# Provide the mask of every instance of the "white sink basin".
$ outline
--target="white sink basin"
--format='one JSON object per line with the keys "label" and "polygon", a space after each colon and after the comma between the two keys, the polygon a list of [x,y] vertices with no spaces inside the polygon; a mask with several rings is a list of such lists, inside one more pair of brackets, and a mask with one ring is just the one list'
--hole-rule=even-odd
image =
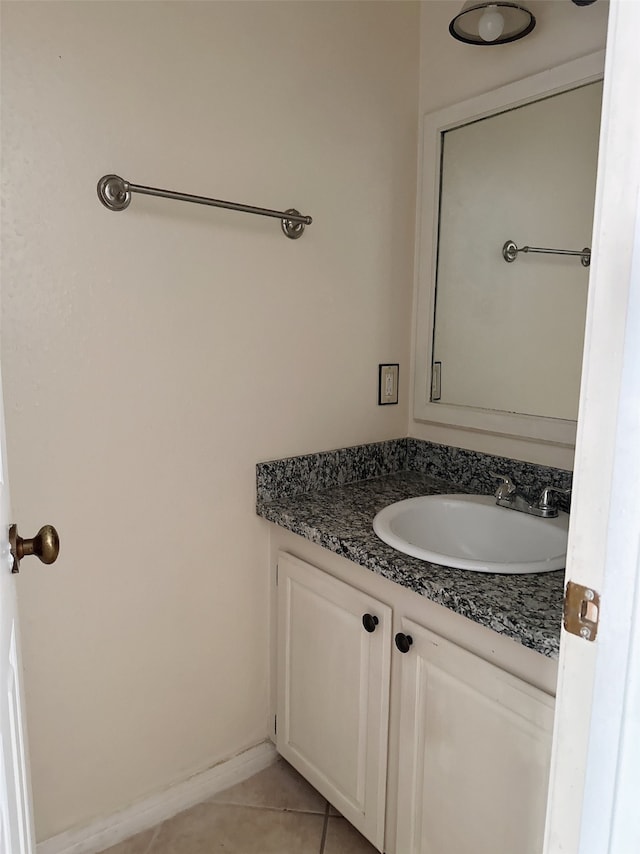
{"label": "white sink basin", "polygon": [[373,523],[374,531],[385,543],[406,554],[437,564],[479,572],[515,574],[546,572],[565,568],[569,516],[561,511],[557,518],[547,519],[497,506],[493,496],[455,494],[426,496],[404,500],[388,506],[377,514]]}

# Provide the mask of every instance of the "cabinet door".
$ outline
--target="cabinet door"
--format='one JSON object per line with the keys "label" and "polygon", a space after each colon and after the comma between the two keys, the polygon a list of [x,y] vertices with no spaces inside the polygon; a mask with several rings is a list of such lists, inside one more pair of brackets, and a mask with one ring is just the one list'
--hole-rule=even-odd
{"label": "cabinet door", "polygon": [[[276,744],[278,751],[366,837],[381,851],[383,846],[386,784],[390,658],[392,631],[391,608],[291,555],[280,553],[278,566],[278,696]],[[365,620],[373,631],[365,630],[362,617],[367,614],[378,621]]]}
{"label": "cabinet door", "polygon": [[553,698],[407,619],[402,621],[403,631],[414,640],[408,652],[401,655],[401,693],[397,841],[396,850],[402,854],[538,854],[542,851],[554,708]]}

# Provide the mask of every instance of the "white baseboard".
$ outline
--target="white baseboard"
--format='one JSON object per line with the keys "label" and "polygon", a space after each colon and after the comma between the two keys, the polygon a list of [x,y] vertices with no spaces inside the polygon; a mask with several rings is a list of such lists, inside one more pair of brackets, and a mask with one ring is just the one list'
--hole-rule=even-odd
{"label": "white baseboard", "polygon": [[196,804],[201,802],[264,769],[274,762],[277,754],[274,746],[270,741],[266,741],[214,766],[110,816],[96,820],[86,826],[66,831],[37,844],[37,854],[95,854],[161,822]]}

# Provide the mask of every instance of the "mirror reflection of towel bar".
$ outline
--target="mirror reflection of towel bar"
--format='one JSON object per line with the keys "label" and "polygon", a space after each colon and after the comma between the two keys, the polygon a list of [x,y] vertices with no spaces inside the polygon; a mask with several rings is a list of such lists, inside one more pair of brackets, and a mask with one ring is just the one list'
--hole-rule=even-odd
{"label": "mirror reflection of towel bar", "polygon": [[591,252],[589,246],[579,251],[526,246],[519,248],[513,241],[509,240],[505,242],[502,251],[503,259],[509,263],[515,261],[519,252],[562,255],[579,256],[584,267],[590,266]]}

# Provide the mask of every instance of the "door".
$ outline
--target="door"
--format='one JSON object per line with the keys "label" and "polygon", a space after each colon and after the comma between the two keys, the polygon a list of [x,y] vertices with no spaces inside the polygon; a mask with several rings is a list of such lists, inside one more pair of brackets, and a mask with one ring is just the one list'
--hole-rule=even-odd
{"label": "door", "polygon": [[383,847],[386,785],[390,661],[392,614],[388,606],[303,561],[281,552],[278,562],[278,695],[276,744],[278,751],[366,837],[381,851]]}
{"label": "door", "polygon": [[21,670],[15,581],[17,576],[12,573],[13,563],[9,542],[10,510],[2,389],[0,380],[0,627],[0,854],[30,854],[34,851],[29,772],[26,747],[24,707],[21,680]]}
{"label": "door", "polygon": [[567,578],[601,594],[598,634],[587,639],[562,631],[554,738],[544,854],[634,854],[640,850],[640,814],[637,807],[640,786],[640,430],[640,104],[637,91],[640,69],[637,35],[640,30],[640,3],[611,0],[609,20],[591,269],[567,567]]}
{"label": "door", "polygon": [[402,633],[396,636],[401,662],[401,687],[397,830],[396,851],[408,854],[541,854],[553,724],[554,698],[410,620],[402,618]]}

